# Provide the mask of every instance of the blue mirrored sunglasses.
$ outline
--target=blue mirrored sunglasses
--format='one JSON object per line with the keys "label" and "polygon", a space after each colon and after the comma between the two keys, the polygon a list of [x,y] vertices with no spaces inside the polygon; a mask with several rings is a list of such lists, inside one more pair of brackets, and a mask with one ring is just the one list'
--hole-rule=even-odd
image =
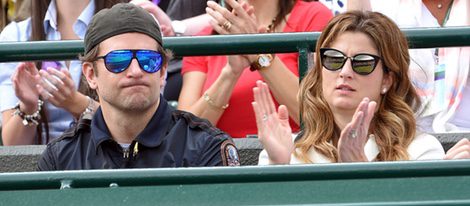
{"label": "blue mirrored sunglasses", "polygon": [[132,50],[115,50],[110,52],[104,56],[100,56],[95,59],[95,61],[98,59],[104,59],[104,63],[107,70],[114,73],[119,73],[125,71],[129,66],[132,60],[132,59],[136,58],[141,69],[148,73],[154,73],[160,70],[162,66],[162,54],[156,51],[150,50]]}

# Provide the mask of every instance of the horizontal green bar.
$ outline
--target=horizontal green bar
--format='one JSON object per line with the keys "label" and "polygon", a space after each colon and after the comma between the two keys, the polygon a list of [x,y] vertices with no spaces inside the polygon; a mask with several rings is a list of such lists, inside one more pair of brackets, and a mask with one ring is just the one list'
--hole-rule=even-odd
{"label": "horizontal green bar", "polygon": [[294,165],[278,166],[266,166],[228,167],[196,168],[140,169],[98,170],[70,171],[42,172],[7,173],[0,173],[0,190],[21,189],[32,189],[45,188],[50,189],[59,187],[62,180],[72,180],[74,183],[74,187],[107,187],[110,182],[117,181],[122,185],[132,186],[147,185],[189,184],[200,183],[207,183],[205,184],[228,182],[244,183],[252,182],[288,181],[311,180],[354,179],[412,177],[424,176],[428,177],[435,176],[453,176],[466,175],[470,176],[470,160],[460,160],[456,161],[415,161],[337,164]]}
{"label": "horizontal green bar", "polygon": [[[301,48],[308,48],[308,50],[313,51],[318,37],[321,34],[317,32],[308,32],[306,33],[283,33],[267,34],[233,35],[198,36],[190,37],[176,37],[164,38],[164,44],[167,49],[170,49],[178,56],[217,55],[259,53],[270,53],[275,52],[279,53],[296,52]],[[0,62],[4,62],[32,60],[50,60],[77,59],[77,54],[83,52],[83,43],[80,39],[75,41],[56,41],[34,42],[6,42],[0,43]],[[441,47],[470,46],[470,27],[451,27],[447,28],[434,28],[408,29],[404,31],[409,39],[411,48],[428,48]]]}
{"label": "horizontal green bar", "polygon": [[407,29],[403,30],[408,39],[410,48],[426,48],[449,47],[457,47],[470,46],[470,27],[449,27],[445,28],[429,28],[411,29]]}
{"label": "horizontal green bar", "polygon": [[[361,180],[311,182],[307,181],[272,183],[244,184],[229,183],[223,184],[202,184],[196,185],[192,184],[136,187],[123,186],[107,188],[99,188],[46,190],[1,191],[0,198],[1,202],[8,206],[21,205],[89,205],[110,206],[127,205],[250,205],[468,205],[470,201],[468,193],[468,187],[462,187],[463,184],[468,184],[469,178],[458,178],[437,177],[430,179],[421,178],[411,179],[373,179],[365,181]],[[463,190],[452,189],[450,183]],[[442,187],[441,182],[448,182]],[[445,191],[451,189],[451,192]]]}
{"label": "horizontal green bar", "polygon": [[[203,205],[243,205],[247,204],[254,205],[338,204],[347,205],[464,205],[470,203],[470,160],[459,160],[455,161],[393,162],[337,164],[299,165],[255,167],[182,168],[161,169],[107,170],[14,173],[0,173],[0,200],[11,205],[63,205],[159,205],[163,204],[190,205],[198,204]],[[65,183],[70,183],[68,187],[59,188]]]}

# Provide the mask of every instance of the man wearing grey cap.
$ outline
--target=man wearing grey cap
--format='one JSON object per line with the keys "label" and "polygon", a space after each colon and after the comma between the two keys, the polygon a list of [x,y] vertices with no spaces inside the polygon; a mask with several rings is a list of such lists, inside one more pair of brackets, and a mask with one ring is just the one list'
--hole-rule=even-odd
{"label": "man wearing grey cap", "polygon": [[83,64],[82,69],[90,88],[97,91],[100,107],[93,116],[85,112],[77,125],[49,144],[43,154],[38,164],[38,170],[67,170],[90,169],[133,168],[217,166],[222,165],[239,165],[238,153],[229,136],[213,126],[207,121],[186,112],[173,110],[160,95],[160,90],[169,57],[162,47],[162,35],[157,21],[148,13],[140,7],[130,4],[118,4],[109,9],[102,10],[93,17],[85,36],[85,52],[82,58]]}

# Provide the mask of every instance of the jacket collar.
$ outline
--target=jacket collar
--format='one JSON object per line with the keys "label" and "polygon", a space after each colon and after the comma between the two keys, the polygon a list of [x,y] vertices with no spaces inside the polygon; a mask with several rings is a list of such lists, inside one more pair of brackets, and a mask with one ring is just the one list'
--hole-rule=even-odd
{"label": "jacket collar", "polygon": [[[172,118],[171,114],[173,110],[168,104],[166,100],[160,94],[160,102],[159,106],[147,125],[142,132],[138,134],[134,141],[146,147],[156,147],[160,145],[163,141],[170,126],[171,126]],[[112,138],[105,121],[103,117],[102,111],[100,106],[96,111],[91,124],[91,138],[94,144],[96,152],[101,143],[112,140]]]}

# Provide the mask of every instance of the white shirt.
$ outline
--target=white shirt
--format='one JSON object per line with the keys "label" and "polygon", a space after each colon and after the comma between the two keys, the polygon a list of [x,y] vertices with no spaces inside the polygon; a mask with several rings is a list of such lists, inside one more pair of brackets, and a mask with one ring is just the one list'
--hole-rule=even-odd
{"label": "white shirt", "polygon": [[[410,50],[411,60],[410,71],[410,75],[414,84],[418,90],[418,93],[422,98],[425,109],[422,115],[424,118],[418,121],[421,129],[431,133],[454,132],[465,130],[470,130],[469,120],[455,114],[463,113],[462,108],[466,107],[461,101],[470,101],[463,98],[470,98],[467,94],[469,94],[468,87],[466,88],[467,76],[470,72],[470,47],[448,47],[439,49],[439,56],[436,60],[434,49],[414,49]],[[394,0],[390,1],[378,0],[370,0],[372,10],[382,13],[391,18],[400,28],[429,27],[441,27],[436,19],[422,2],[422,0]],[[466,0],[454,0],[445,27],[458,26],[470,26],[470,1]],[[444,78],[435,79],[435,74],[442,66],[444,73]]]}
{"label": "white shirt", "polygon": [[[0,93],[2,97],[0,100],[0,112],[13,108],[17,103],[19,101],[14,92],[10,78],[15,70],[18,63],[14,62],[10,62],[6,63],[0,63]],[[47,108],[49,125],[49,132],[51,140],[59,136],[70,127],[74,120],[73,116],[68,112],[62,108],[58,108],[46,101],[45,106]],[[29,41],[31,33],[31,18],[29,18],[20,22],[12,22],[4,28],[0,35],[0,42],[13,41],[17,42],[22,41]],[[45,34],[47,40],[60,40],[61,36],[58,30],[57,19],[57,9],[54,1],[51,1],[43,21]],[[74,33],[81,39],[83,39],[88,25],[92,18],[95,11],[95,4],[94,0],[91,0],[87,6],[82,12],[73,26]],[[70,62],[70,66],[68,69],[74,82],[76,88],[78,88],[81,76],[81,61],[75,60]],[[59,61],[62,67],[66,67],[65,61]],[[43,130],[43,136],[45,139],[45,130]],[[44,138],[42,142],[46,141]]]}
{"label": "white shirt", "polygon": [[[445,154],[444,150],[440,142],[433,136],[425,133],[421,133],[412,141],[407,150],[410,160],[436,160],[443,159]],[[378,156],[379,150],[375,140],[375,138],[369,138],[364,148],[365,154],[370,163]],[[331,163],[331,160],[322,155],[312,148],[308,153],[309,158],[315,163]],[[258,165],[269,165],[269,159],[266,150],[263,150],[259,156],[259,160]],[[292,154],[290,164],[306,164],[298,159]]]}
{"label": "white shirt", "polygon": [[[456,112],[454,117],[450,120],[450,124],[451,123],[457,127],[460,132],[470,132],[470,107],[467,105],[470,105],[470,98],[466,98],[462,98],[458,108],[457,107],[458,112]],[[470,71],[467,78],[467,82],[462,93],[462,97],[470,97]]]}

